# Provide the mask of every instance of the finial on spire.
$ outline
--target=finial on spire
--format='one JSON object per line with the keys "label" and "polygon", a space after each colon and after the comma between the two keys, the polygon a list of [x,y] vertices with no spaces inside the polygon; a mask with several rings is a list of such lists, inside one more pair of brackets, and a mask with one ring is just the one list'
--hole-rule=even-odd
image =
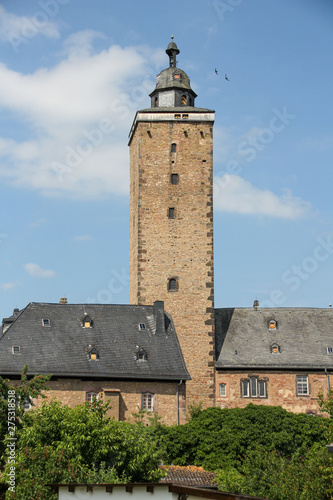
{"label": "finial on spire", "polygon": [[169,57],[170,67],[176,67],[176,57],[179,53],[180,52],[175,42],[173,41],[174,37],[175,36],[171,35],[171,39],[172,41],[170,42],[166,51]]}

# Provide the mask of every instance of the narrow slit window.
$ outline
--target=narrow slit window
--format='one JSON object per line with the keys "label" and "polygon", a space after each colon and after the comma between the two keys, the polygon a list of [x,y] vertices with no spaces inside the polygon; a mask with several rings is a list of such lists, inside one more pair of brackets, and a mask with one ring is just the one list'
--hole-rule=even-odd
{"label": "narrow slit window", "polygon": [[168,218],[170,219],[174,219],[175,217],[175,209],[174,207],[170,207],[168,210]]}
{"label": "narrow slit window", "polygon": [[176,151],[176,143],[172,143],[171,146],[171,153],[175,153]]}
{"label": "narrow slit window", "polygon": [[185,106],[187,105],[187,99],[186,95],[182,95],[181,100],[181,104]]}
{"label": "narrow slit window", "polygon": [[177,173],[173,173],[172,175],[171,173],[171,179],[170,177],[171,182],[172,183],[170,184],[177,185],[179,181],[179,177]]}

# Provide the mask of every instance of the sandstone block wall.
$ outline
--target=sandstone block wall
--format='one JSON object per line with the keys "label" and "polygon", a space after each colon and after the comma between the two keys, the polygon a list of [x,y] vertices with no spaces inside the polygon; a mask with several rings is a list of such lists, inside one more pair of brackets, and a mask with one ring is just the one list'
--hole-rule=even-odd
{"label": "sandstone block wall", "polygon": [[[319,414],[320,410],[318,404],[318,393],[323,392],[327,397],[327,375],[323,372],[317,372],[313,373],[305,372],[279,371],[270,371],[265,372],[259,370],[248,372],[227,372],[219,371],[216,375],[216,405],[222,408],[227,408],[244,407],[251,403],[260,405],[281,406],[288,411],[296,413],[310,413]],[[254,398],[250,397],[242,397],[241,383],[242,379],[248,379],[254,376],[266,381],[267,394],[265,398],[258,397]],[[298,396],[296,390],[296,375],[307,375],[309,384],[309,396]],[[226,384],[226,396],[221,398],[219,388],[221,383]],[[333,375],[329,375],[331,387],[333,380]]]}
{"label": "sandstone block wall", "polygon": [[[213,178],[213,123],[208,121],[190,122],[173,120],[162,122],[138,122],[130,147],[131,178],[130,233],[130,304],[151,304],[156,300],[164,301],[166,309],[172,316],[185,360],[192,379],[186,386],[187,404],[204,402],[204,406],[214,406],[215,395],[214,298],[213,241],[213,208],[212,204]],[[176,290],[168,291],[168,282],[173,277],[177,282]],[[178,184],[171,184],[171,174],[178,174]],[[169,208],[174,208],[174,218],[169,217]]]}

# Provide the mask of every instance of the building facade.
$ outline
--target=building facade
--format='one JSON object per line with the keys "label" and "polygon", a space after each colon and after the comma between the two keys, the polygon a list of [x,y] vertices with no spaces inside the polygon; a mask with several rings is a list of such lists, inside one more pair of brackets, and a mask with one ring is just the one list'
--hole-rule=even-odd
{"label": "building facade", "polygon": [[130,163],[130,305],[66,304],[29,304],[23,311],[15,310],[13,316],[4,319],[0,347],[0,375],[11,378],[15,384],[25,364],[29,366],[29,374],[52,374],[50,397],[55,397],[72,406],[91,400],[95,396],[111,401],[110,416],[126,421],[139,409],[159,414],[166,424],[184,423],[188,405],[203,403],[203,407],[218,406],[222,408],[244,407],[249,403],[281,406],[289,411],[319,414],[318,393],[327,395],[333,381],[333,352],[332,309],[295,308],[261,309],[257,300],[252,308],[214,308],[213,214],[213,137],[214,111],[195,106],[196,95],[185,72],[177,67],[178,46],[172,40],[166,51],[170,65],[157,76],[156,86],[150,95],[151,107],[137,112],[129,135]]}

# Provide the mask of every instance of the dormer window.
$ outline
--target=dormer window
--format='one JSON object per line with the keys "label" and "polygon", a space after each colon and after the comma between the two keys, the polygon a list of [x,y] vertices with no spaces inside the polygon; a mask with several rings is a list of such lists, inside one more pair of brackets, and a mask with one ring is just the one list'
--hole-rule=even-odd
{"label": "dormer window", "polygon": [[145,323],[139,323],[139,330],[141,331],[146,330],[146,326]]}
{"label": "dormer window", "polygon": [[99,355],[97,349],[93,348],[95,349],[91,349],[89,353],[89,359],[92,360],[97,360],[99,359]]}
{"label": "dormer window", "polygon": [[137,361],[146,361],[147,359],[147,355],[145,351],[142,348],[137,352],[136,357]]}
{"label": "dormer window", "polygon": [[20,354],[20,347],[18,346],[13,346],[12,349],[12,353],[15,354]]}
{"label": "dormer window", "polygon": [[173,79],[177,81],[181,81],[182,79],[180,74],[176,72],[176,73],[173,74]]}
{"label": "dormer window", "polygon": [[82,326],[85,328],[91,328],[92,326],[93,321],[92,320],[89,315],[86,315],[83,319]]}
{"label": "dormer window", "polygon": [[333,353],[333,347],[327,347],[327,354],[328,354],[332,355]]}
{"label": "dormer window", "polygon": [[44,319],[42,319],[42,326],[45,327],[50,327],[51,325],[50,320],[46,318]]}
{"label": "dormer window", "polygon": [[277,344],[272,344],[271,347],[271,353],[274,354],[279,354],[280,352],[280,346]]}
{"label": "dormer window", "polygon": [[270,331],[275,330],[276,330],[276,321],[274,320],[270,320],[269,325],[269,329]]}

